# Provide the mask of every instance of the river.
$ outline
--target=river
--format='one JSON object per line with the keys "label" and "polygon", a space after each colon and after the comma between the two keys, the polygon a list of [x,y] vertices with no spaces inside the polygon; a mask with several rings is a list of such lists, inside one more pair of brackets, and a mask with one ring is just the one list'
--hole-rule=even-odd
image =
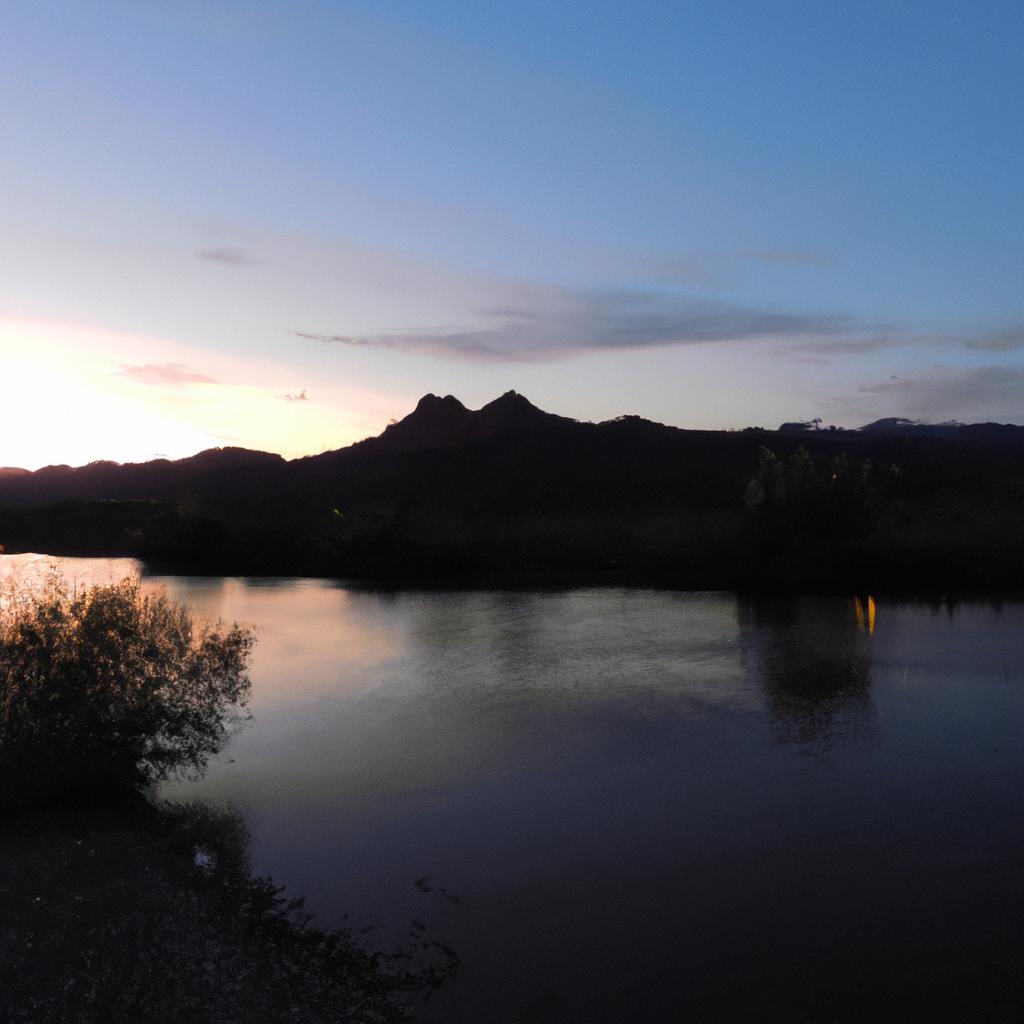
{"label": "river", "polygon": [[[253,867],[300,895],[321,922],[372,925],[381,944],[407,935],[412,919],[451,942],[463,960],[462,974],[427,1017],[463,1023],[853,1019],[886,1003],[882,1019],[914,1019],[935,1005],[973,1007],[975,1020],[1017,1019],[1020,1009],[1019,957],[1024,947],[1024,604],[1015,599],[907,602],[870,595],[800,599],[621,589],[551,591],[380,591],[321,580],[177,577],[144,578],[205,616],[251,623],[257,631],[251,720],[201,780],[167,785],[163,796],[234,806],[248,823]],[[134,566],[124,561],[60,560],[66,574],[83,580],[115,578]],[[44,561],[18,557],[19,572],[39,571]]]}

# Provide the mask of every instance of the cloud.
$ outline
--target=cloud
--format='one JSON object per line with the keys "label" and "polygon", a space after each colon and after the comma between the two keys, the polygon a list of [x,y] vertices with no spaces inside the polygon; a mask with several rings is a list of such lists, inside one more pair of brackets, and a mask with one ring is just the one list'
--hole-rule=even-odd
{"label": "cloud", "polygon": [[719,342],[800,337],[819,340],[843,334],[850,326],[844,317],[806,315],[662,293],[601,289],[566,289],[522,287],[505,303],[476,311],[486,325],[473,329],[361,334],[332,334],[296,331],[301,338],[358,347],[374,347],[467,360],[503,362],[537,361],[593,351],[638,349]]}
{"label": "cloud", "polygon": [[1024,417],[1024,403],[1020,400],[1024,383],[1024,366],[1003,365],[969,368],[954,368],[938,365],[917,376],[891,375],[886,381],[860,388],[861,394],[897,398],[899,405],[890,407],[893,413],[916,419],[935,421],[959,420],[974,421],[993,419],[1019,421]]}
{"label": "cloud", "polygon": [[1024,349],[1024,325],[1018,324],[969,339],[965,343],[967,348],[975,350],[991,352],[1004,352]]}
{"label": "cloud", "polygon": [[865,354],[890,348],[909,343],[909,339],[894,335],[833,337],[793,345],[793,350],[806,353],[833,354]]}
{"label": "cloud", "polygon": [[695,259],[687,257],[676,257],[650,261],[650,271],[654,278],[666,284],[679,283],[710,288],[718,286],[719,282],[717,276],[711,273],[702,263]]}
{"label": "cloud", "polygon": [[284,400],[290,402],[304,402],[310,400],[306,390],[305,388],[297,394],[288,393],[283,396]]}
{"label": "cloud", "polygon": [[187,384],[215,384],[219,382],[215,379],[194,371],[182,364],[166,363],[167,364],[124,365],[115,375],[143,384],[159,386],[179,386]]}
{"label": "cloud", "polygon": [[213,247],[197,250],[195,253],[196,257],[208,261],[231,266],[253,265],[258,263],[259,261],[251,257],[242,249],[235,247]]}
{"label": "cloud", "polygon": [[995,331],[977,338],[967,338],[962,334],[915,331],[907,327],[877,324],[859,331],[853,329],[834,336],[797,342],[790,347],[790,351],[821,354],[865,354],[905,346],[927,347],[932,350],[956,348],[962,346],[978,350],[998,352],[1024,349],[1024,327]]}
{"label": "cloud", "polygon": [[828,267],[832,262],[823,255],[808,251],[770,250],[756,250],[746,253],[748,258],[760,263],[806,267]]}
{"label": "cloud", "polygon": [[924,380],[915,380],[893,374],[883,383],[865,386],[860,389],[863,393],[873,394],[899,392],[903,393],[915,391],[928,391],[929,383]]}

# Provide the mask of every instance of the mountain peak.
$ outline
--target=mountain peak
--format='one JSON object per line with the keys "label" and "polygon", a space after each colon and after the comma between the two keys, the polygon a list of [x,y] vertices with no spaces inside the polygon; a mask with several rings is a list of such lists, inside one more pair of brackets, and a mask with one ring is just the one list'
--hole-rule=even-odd
{"label": "mountain peak", "polygon": [[482,407],[481,412],[490,409],[529,409],[539,411],[526,397],[513,390],[509,390],[489,403]]}
{"label": "mountain peak", "polygon": [[563,418],[541,411],[521,394],[511,389],[478,410],[470,410],[452,394],[441,397],[429,392],[419,400],[413,412],[397,422],[390,424],[380,436],[361,443],[369,445],[371,450],[382,446],[393,451],[411,451],[450,447],[479,440],[491,435],[561,423]]}
{"label": "mountain peak", "polygon": [[452,437],[456,436],[473,414],[455,397],[450,394],[442,397],[429,392],[418,401],[414,410],[399,421],[391,423],[378,438],[368,439],[371,444],[383,443],[395,450],[409,450],[446,444]]}
{"label": "mountain peak", "polygon": [[483,423],[491,424],[518,423],[547,418],[551,415],[544,412],[535,406],[524,396],[511,389],[481,408],[478,415]]}
{"label": "mountain peak", "polygon": [[436,396],[432,393],[428,393],[419,400],[413,414],[428,415],[445,414],[449,415],[463,413],[467,411],[465,407],[457,398],[450,394],[443,397]]}

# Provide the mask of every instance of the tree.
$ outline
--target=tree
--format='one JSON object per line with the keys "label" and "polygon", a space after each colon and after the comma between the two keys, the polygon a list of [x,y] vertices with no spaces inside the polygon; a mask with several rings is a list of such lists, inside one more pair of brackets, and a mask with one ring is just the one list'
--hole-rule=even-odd
{"label": "tree", "polygon": [[873,466],[868,458],[852,464],[844,451],[827,462],[816,460],[803,445],[788,455],[778,456],[770,449],[761,446],[758,470],[746,485],[745,497],[746,505],[757,513],[759,531],[762,541],[773,549],[782,550],[810,542],[844,542],[867,535],[870,531],[873,500]]}
{"label": "tree", "polygon": [[253,631],[241,626],[197,621],[185,607],[159,594],[144,594],[137,578],[74,591],[56,575],[35,589],[15,580],[0,593],[0,804],[30,799],[71,787],[113,785],[140,788],[176,773],[198,774],[227,740],[233,724],[243,719],[250,688],[248,666],[254,641]]}

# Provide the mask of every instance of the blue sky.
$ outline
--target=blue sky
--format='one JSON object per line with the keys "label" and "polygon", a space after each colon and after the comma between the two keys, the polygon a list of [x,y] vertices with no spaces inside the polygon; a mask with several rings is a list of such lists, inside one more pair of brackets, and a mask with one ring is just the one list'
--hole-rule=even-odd
{"label": "blue sky", "polygon": [[[0,343],[17,395],[0,414],[6,464],[141,458],[234,442],[299,455],[375,433],[427,391],[456,394],[473,407],[513,387],[548,409],[591,420],[632,412],[684,426],[725,428],[815,416],[852,426],[882,415],[1024,422],[1024,134],[1019,130],[1024,6],[1007,3],[566,3],[62,2],[8,2],[0,30],[0,214]],[[47,388],[79,429],[21,431],[37,388]]]}

